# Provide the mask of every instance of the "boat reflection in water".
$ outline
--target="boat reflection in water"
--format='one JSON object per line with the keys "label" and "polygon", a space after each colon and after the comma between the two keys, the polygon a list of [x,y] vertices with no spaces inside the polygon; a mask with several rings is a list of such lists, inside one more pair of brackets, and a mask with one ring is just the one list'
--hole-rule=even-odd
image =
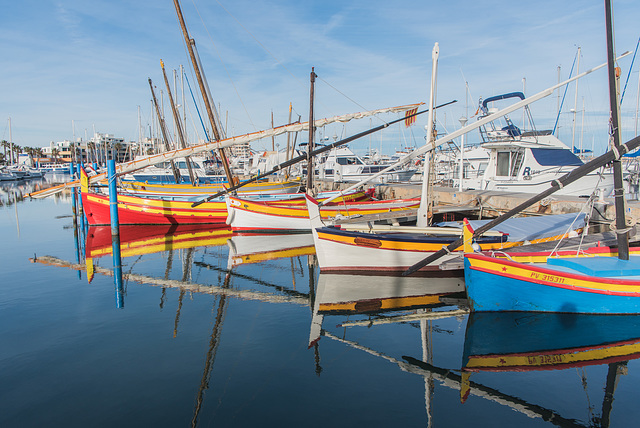
{"label": "boat reflection in water", "polygon": [[229,249],[229,257],[228,270],[243,265],[259,263],[266,261],[284,258],[292,258],[297,256],[314,255],[315,251],[312,233],[288,234],[253,234],[235,233],[227,242]]}
{"label": "boat reflection in water", "polygon": [[[365,326],[380,322],[398,322],[421,319],[421,312],[444,306],[456,305],[465,306],[467,301],[464,295],[464,282],[462,277],[429,278],[390,276],[379,276],[320,273],[317,284],[310,335],[309,346],[317,342],[322,334],[322,323],[325,315],[368,314],[369,318],[361,323]],[[413,311],[413,314],[404,314],[394,318],[385,313],[394,311]],[[466,313],[466,308],[452,311],[461,314]],[[451,316],[457,314],[450,311],[445,314]],[[349,325],[356,325],[356,322],[349,322]],[[384,317],[380,316],[384,312]]]}
{"label": "boat reflection in water", "polygon": [[491,372],[512,371],[552,370],[620,362],[638,358],[640,354],[640,316],[634,315],[609,316],[597,315],[582,315],[547,313],[518,313],[514,312],[496,313],[471,313],[467,326],[465,341],[463,371],[468,372],[487,371]]}
{"label": "boat reflection in water", "polygon": [[[226,227],[213,227],[209,225],[194,225],[119,225],[121,257],[137,256],[165,251],[200,247],[224,245],[231,236],[231,230]],[[90,226],[87,233],[86,246],[86,256],[87,260],[112,254],[112,238],[110,226]]]}
{"label": "boat reflection in water", "polygon": [[[462,369],[461,396],[463,402],[477,385],[469,381],[469,374],[479,372],[524,372],[546,370],[558,370],[608,364],[608,368],[601,414],[599,418],[594,418],[598,426],[608,427],[614,394],[619,375],[626,372],[627,362],[640,357],[640,315],[598,315],[514,312],[492,313],[471,313],[468,321],[465,340]],[[544,418],[550,411],[527,403],[525,407]],[[488,394],[497,397],[501,395],[497,390]],[[561,419],[558,415],[554,415],[557,420]]]}

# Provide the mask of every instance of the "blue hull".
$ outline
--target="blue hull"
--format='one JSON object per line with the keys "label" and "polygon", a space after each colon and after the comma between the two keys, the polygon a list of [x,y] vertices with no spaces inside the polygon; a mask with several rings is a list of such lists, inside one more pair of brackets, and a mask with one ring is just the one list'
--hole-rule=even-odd
{"label": "blue hull", "polygon": [[469,258],[465,258],[465,284],[470,306],[472,311],[513,311],[606,314],[640,314],[640,297],[611,294],[566,288],[517,279],[495,273],[490,273],[470,268]]}

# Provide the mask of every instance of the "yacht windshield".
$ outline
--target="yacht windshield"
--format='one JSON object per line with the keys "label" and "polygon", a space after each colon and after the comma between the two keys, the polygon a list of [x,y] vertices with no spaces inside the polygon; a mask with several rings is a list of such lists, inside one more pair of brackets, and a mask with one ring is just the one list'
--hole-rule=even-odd
{"label": "yacht windshield", "polygon": [[573,153],[568,149],[551,149],[533,148],[531,151],[536,161],[542,166],[578,166],[584,163]]}

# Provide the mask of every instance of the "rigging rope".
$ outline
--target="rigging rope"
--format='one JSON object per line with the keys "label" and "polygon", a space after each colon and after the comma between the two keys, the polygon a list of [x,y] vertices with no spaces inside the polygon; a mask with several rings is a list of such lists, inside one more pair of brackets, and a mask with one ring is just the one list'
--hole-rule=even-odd
{"label": "rigging rope", "polygon": [[[565,87],[565,89],[560,107],[557,115],[556,122],[553,129],[552,135],[556,135],[556,132],[560,115],[564,102],[568,88],[568,83]],[[569,74],[569,78],[571,78],[578,54],[579,50],[575,57]]]}
{"label": "rigging rope", "polygon": [[625,83],[623,91],[620,100],[620,104],[622,104],[630,76],[636,56],[638,49],[639,44],[640,46],[640,38],[639,38],[637,43],[629,70]]}

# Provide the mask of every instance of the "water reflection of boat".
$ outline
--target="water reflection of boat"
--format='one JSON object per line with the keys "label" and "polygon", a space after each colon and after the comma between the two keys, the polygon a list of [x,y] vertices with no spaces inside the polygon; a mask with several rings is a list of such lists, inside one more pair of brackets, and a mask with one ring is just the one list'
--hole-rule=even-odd
{"label": "water reflection of boat", "polygon": [[[126,257],[172,250],[191,248],[203,246],[216,246],[225,244],[227,239],[231,237],[231,231],[225,227],[213,228],[209,225],[160,225],[156,226],[142,225],[120,225],[120,240],[121,256]],[[86,244],[86,255],[87,259],[100,257],[111,254],[112,250],[111,226],[91,226],[88,230]]]}
{"label": "water reflection of boat", "polygon": [[[321,273],[317,283],[310,336],[310,346],[319,340],[322,330],[322,323],[325,315],[344,314],[366,314],[370,315],[366,323],[371,324],[376,323],[377,314],[395,311],[405,311],[423,309],[432,309],[443,306],[454,305],[464,305],[466,301],[464,297],[464,282],[462,277],[425,278],[416,277],[380,276],[338,274],[327,274]],[[392,317],[385,316],[384,322],[394,321]],[[462,309],[461,314],[467,311]]]}
{"label": "water reflection of boat", "polygon": [[[474,387],[474,383],[468,379],[472,372],[523,372],[545,370],[556,370],[608,364],[601,414],[597,426],[609,427],[614,394],[620,374],[625,373],[627,361],[640,358],[640,315],[614,315],[568,314],[528,312],[510,312],[492,313],[471,313],[468,321],[465,339],[460,389],[463,402]],[[490,396],[499,396],[500,392],[496,391]]]}
{"label": "water reflection of boat", "polygon": [[319,278],[316,295],[316,302],[319,312],[326,313],[363,313],[411,309],[431,305],[442,306],[444,298],[455,293],[464,293],[464,282],[462,277],[431,278],[380,276],[376,277],[361,275],[331,274],[321,274]]}
{"label": "water reflection of boat", "polygon": [[482,312],[470,314],[466,332],[463,361],[463,372],[553,370],[626,361],[640,357],[640,316],[634,315],[605,316],[601,315],[511,312],[496,313]]}
{"label": "water reflection of boat", "polygon": [[230,250],[228,267],[229,269],[242,265],[256,263],[281,258],[315,254],[315,250],[312,233],[304,233],[302,234],[283,234],[279,235],[251,234],[234,234],[227,242]]}

